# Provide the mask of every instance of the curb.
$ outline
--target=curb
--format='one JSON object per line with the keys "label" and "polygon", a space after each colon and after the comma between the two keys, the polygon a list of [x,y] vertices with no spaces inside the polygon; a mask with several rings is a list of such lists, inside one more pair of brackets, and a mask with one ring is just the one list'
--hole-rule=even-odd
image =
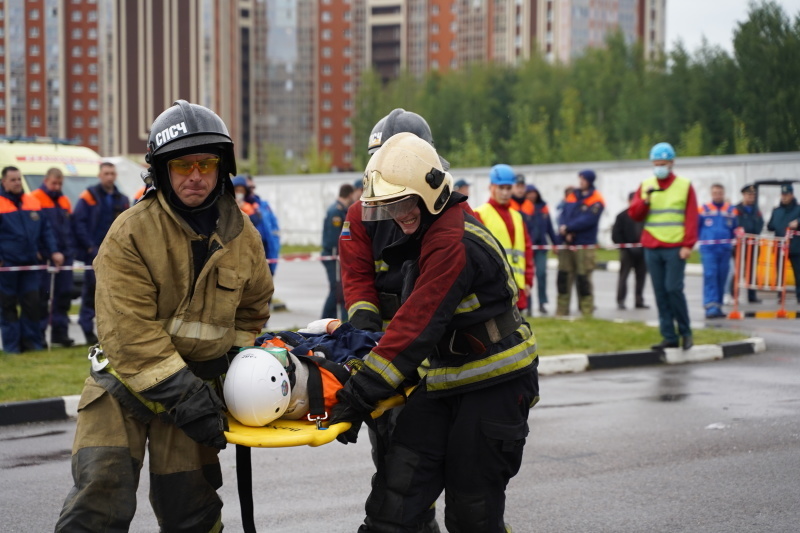
{"label": "curb", "polygon": [[[593,354],[569,354],[540,357],[538,369],[540,375],[549,375],[567,373],[576,373],[594,370],[662,364],[678,364],[709,361],[743,355],[749,355],[766,351],[766,344],[763,338],[753,337],[742,341],[728,342],[717,345],[697,345],[686,351],[679,349],[633,351]],[[0,426],[37,422],[66,420],[77,416],[80,394],[46,399],[0,404]]]}
{"label": "curb", "polygon": [[742,341],[738,341],[706,345],[696,345],[686,352],[679,348],[661,350],[648,350],[590,354],[571,354],[540,357],[538,370],[540,375],[550,375],[562,373],[575,373],[593,370],[653,365],[658,364],[679,364],[710,361],[742,355],[749,355],[766,351],[766,343],[762,337],[752,337]]}

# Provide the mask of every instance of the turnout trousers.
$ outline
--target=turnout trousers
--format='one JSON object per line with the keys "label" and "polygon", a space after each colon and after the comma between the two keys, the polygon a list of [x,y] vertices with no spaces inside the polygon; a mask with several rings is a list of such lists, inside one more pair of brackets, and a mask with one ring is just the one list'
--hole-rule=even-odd
{"label": "turnout trousers", "polygon": [[678,336],[675,330],[676,322],[680,336],[688,336],[692,334],[688,309],[684,291],[685,260],[679,259],[680,248],[675,246],[670,248],[645,248],[645,258],[653,287],[659,314],[659,328],[663,339],[669,342],[678,342]]}
{"label": "turnout trousers", "polygon": [[199,445],[173,424],[165,424],[157,418],[146,424],[137,419],[90,376],[86,382],[79,402],[76,434],[72,452],[72,472],[74,484],[67,497],[55,528],[55,532],[127,532],[136,509],[136,493],[145,450],[149,453],[150,477],[150,500],[161,532],[218,532],[222,530],[221,515],[222,501],[215,491],[223,484],[217,449]]}
{"label": "turnout trousers", "polygon": [[567,249],[560,249],[557,254],[558,260],[557,289],[558,293],[556,314],[560,316],[568,316],[570,312],[570,305],[572,288],[574,284],[578,293],[579,308],[583,316],[588,317],[593,315],[594,307],[592,273],[595,267],[595,249],[582,249],[573,250]]}
{"label": "turnout trousers", "polygon": [[411,395],[398,419],[385,459],[385,465],[374,478],[372,491],[366,502],[366,520],[358,532],[400,533],[420,531],[427,517],[427,513],[443,490],[445,494],[445,527],[451,533],[497,533],[507,531],[504,521],[505,491],[508,482],[519,470],[528,429],[527,419],[530,407],[538,395],[538,376],[535,368],[510,380],[478,390],[442,397],[431,397],[424,380]]}

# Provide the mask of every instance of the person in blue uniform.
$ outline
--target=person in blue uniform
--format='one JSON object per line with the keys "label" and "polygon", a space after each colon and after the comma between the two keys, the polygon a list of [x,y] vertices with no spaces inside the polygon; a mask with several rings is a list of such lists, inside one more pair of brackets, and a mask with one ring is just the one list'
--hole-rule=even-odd
{"label": "person in blue uniform", "polygon": [[[322,257],[338,256],[338,243],[347,211],[353,200],[354,187],[349,184],[341,184],[337,200],[329,206],[323,223],[322,244]],[[324,259],[322,263],[326,271],[329,285],[329,293],[325,301],[321,318],[339,318],[344,322],[348,316],[344,304],[344,298],[342,290],[341,277],[338,271],[339,259]]]}
{"label": "person in blue uniform", "polygon": [[699,241],[723,241],[700,245],[700,251],[703,268],[704,283],[703,288],[703,299],[706,319],[722,318],[726,316],[722,309],[723,298],[732,255],[733,245],[731,241],[735,236],[736,229],[738,225],[736,208],[726,201],[724,187],[720,184],[713,184],[711,188],[712,201],[699,207]]}
{"label": "person in blue uniform", "polygon": [[[756,187],[751,184],[747,184],[741,189],[742,197],[742,201],[735,206],[739,225],[745,234],[759,235],[763,229],[765,222],[762,213],[756,204]],[[747,291],[749,303],[762,303],[758,298],[757,291],[752,288]]]}
{"label": "person in blue uniform", "polygon": [[[48,170],[41,186],[31,193],[40,202],[42,215],[47,218],[55,239],[57,248],[64,256],[64,266],[73,266],[75,239],[71,222],[72,214],[70,199],[62,193],[64,178],[62,171],[54,167]],[[68,336],[69,321],[68,314],[71,305],[73,281],[73,269],[64,269],[54,274],[54,280],[49,272],[42,276],[40,289],[43,320],[41,326],[43,333],[49,324],[51,345],[71,347],[76,342]],[[51,295],[51,280],[53,294]],[[52,305],[48,304],[52,299]]]}
{"label": "person in blue uniform", "polygon": [[[130,207],[129,199],[115,186],[117,175],[115,164],[103,161],[100,165],[98,176],[100,183],[86,189],[80,196],[74,209],[73,226],[76,243],[76,259],[83,261],[86,265],[91,265],[111,225],[121,213]],[[93,269],[85,272],[78,320],[88,345],[93,345],[99,342],[94,331],[96,277]]]}
{"label": "person in blue uniform", "polygon": [[[21,170],[12,166],[3,167],[0,183],[0,266],[4,267],[36,265],[50,259],[55,266],[62,266],[64,259],[63,255],[59,252],[47,219],[42,215],[40,202],[32,195],[23,191]],[[45,347],[40,325],[40,304],[39,291],[42,274],[39,270],[0,271],[0,333],[2,337],[3,351],[7,353],[20,353],[26,350],[39,350]]]}

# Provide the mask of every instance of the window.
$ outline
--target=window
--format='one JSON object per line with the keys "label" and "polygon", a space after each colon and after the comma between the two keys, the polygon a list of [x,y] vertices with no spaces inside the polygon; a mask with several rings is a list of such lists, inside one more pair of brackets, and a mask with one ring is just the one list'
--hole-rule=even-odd
{"label": "window", "polygon": [[331,22],[332,18],[331,13],[327,11],[323,11],[321,14],[321,21],[324,22]]}
{"label": "window", "polygon": [[323,138],[323,144],[327,146],[330,146],[332,143],[332,139],[330,135],[324,135]]}
{"label": "window", "polygon": [[331,101],[329,100],[323,100],[322,105],[322,109],[325,110],[329,110],[332,108]]}
{"label": "window", "polygon": [[73,92],[77,93],[81,93],[83,90],[83,86],[81,82],[74,82],[72,88]]}
{"label": "window", "polygon": [[40,49],[38,45],[31,45],[29,51],[31,56],[39,56],[40,53]]}
{"label": "window", "polygon": [[72,69],[72,73],[75,75],[79,75],[83,74],[83,65],[79,63],[74,63]]}
{"label": "window", "polygon": [[95,63],[91,63],[88,67],[89,74],[96,75],[98,70],[97,64]]}
{"label": "window", "polygon": [[431,51],[434,52],[438,52],[439,50],[439,44],[437,41],[433,41],[431,44]]}
{"label": "window", "polygon": [[89,83],[89,92],[96,93],[98,90],[98,86],[97,82],[93,82],[95,81]]}
{"label": "window", "polygon": [[352,92],[353,89],[352,82],[345,82],[343,88],[345,92]]}
{"label": "window", "polygon": [[92,145],[97,146],[98,144],[98,135],[96,134],[91,134],[89,138],[89,144]]}
{"label": "window", "polygon": [[88,56],[91,57],[96,57],[97,55],[97,47],[95,46],[89,46],[87,53]]}
{"label": "window", "polygon": [[349,146],[353,144],[352,141],[352,135],[348,134],[349,135],[345,135],[343,139],[344,144]]}
{"label": "window", "polygon": [[38,38],[39,36],[39,27],[37,26],[31,26],[29,29],[29,37],[32,38]]}
{"label": "window", "polygon": [[350,39],[351,37],[351,29],[347,28],[348,29],[345,29],[343,33],[343,37],[346,39]]}
{"label": "window", "polygon": [[439,25],[435,23],[431,25],[431,33],[434,34],[438,34],[439,32]]}
{"label": "window", "polygon": [[346,74],[350,74],[352,70],[351,64],[348,63],[343,66],[343,73]]}
{"label": "window", "polygon": [[332,50],[331,47],[323,47],[322,50],[322,56],[326,58],[330,58],[332,54]]}
{"label": "window", "polygon": [[94,11],[89,11],[87,15],[87,21],[92,22],[98,21],[97,20],[97,11],[92,10]]}
{"label": "window", "polygon": [[347,46],[349,47],[344,47],[343,52],[344,57],[351,57],[352,52],[351,51],[351,47]]}
{"label": "window", "polygon": [[40,15],[40,13],[38,9],[31,9],[29,12],[29,17],[28,15],[29,20],[38,20]]}
{"label": "window", "polygon": [[332,36],[332,31],[329,29],[324,29],[321,34],[321,38],[326,41],[331,40]]}
{"label": "window", "polygon": [[81,57],[82,55],[82,47],[78,46],[74,46],[72,49],[72,57]]}
{"label": "window", "polygon": [[31,117],[31,126],[34,127],[40,127],[41,125],[41,120],[39,116],[35,115]]}
{"label": "window", "polygon": [[82,128],[83,126],[83,121],[82,117],[78,116],[76,116],[73,120],[73,127],[78,128]]}
{"label": "window", "polygon": [[330,82],[324,82],[322,86],[322,92],[326,93],[330,93],[332,89],[331,84]]}
{"label": "window", "polygon": [[87,32],[87,38],[92,40],[96,40],[97,38],[97,29],[95,28],[90,28]]}
{"label": "window", "polygon": [[0,56],[4,56],[5,54],[5,52],[4,45],[1,45],[0,43]]}
{"label": "window", "polygon": [[352,102],[350,99],[346,99],[343,104],[343,108],[346,109],[352,109]]}
{"label": "window", "polygon": [[329,117],[325,117],[322,121],[322,127],[327,129],[332,127],[332,122],[330,118]]}
{"label": "window", "polygon": [[80,28],[74,28],[71,33],[71,37],[76,40],[78,40],[82,39],[83,35],[82,29]]}
{"label": "window", "polygon": [[30,84],[30,91],[33,92],[39,92],[41,88],[41,83],[37,80],[32,80]]}
{"label": "window", "polygon": [[82,19],[82,12],[77,10],[76,10],[72,12],[71,19],[74,22],[80,22]]}
{"label": "window", "polygon": [[5,127],[6,123],[5,118],[5,116],[1,115],[0,116],[0,127]]}
{"label": "window", "polygon": [[331,73],[331,66],[329,65],[323,65],[322,70],[323,75],[330,75]]}
{"label": "window", "polygon": [[97,110],[98,106],[97,100],[93,98],[89,100],[88,105],[88,109],[93,110]]}
{"label": "window", "polygon": [[41,106],[41,102],[39,98],[32,98],[31,101],[31,109],[38,110]]}
{"label": "window", "polygon": [[74,110],[82,110],[83,108],[82,100],[78,99],[74,99],[73,101],[72,108]]}
{"label": "window", "polygon": [[89,126],[93,128],[97,128],[99,124],[99,120],[97,116],[91,116],[89,120]]}

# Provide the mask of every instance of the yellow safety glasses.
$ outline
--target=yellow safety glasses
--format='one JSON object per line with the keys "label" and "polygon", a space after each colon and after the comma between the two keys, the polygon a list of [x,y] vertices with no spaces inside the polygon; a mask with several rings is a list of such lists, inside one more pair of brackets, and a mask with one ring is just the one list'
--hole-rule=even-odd
{"label": "yellow safety glasses", "polygon": [[195,168],[202,174],[210,173],[217,169],[220,161],[220,157],[215,157],[197,161],[188,161],[181,159],[176,159],[168,161],[168,166],[170,170],[175,172],[180,175],[187,176],[191,174]]}

